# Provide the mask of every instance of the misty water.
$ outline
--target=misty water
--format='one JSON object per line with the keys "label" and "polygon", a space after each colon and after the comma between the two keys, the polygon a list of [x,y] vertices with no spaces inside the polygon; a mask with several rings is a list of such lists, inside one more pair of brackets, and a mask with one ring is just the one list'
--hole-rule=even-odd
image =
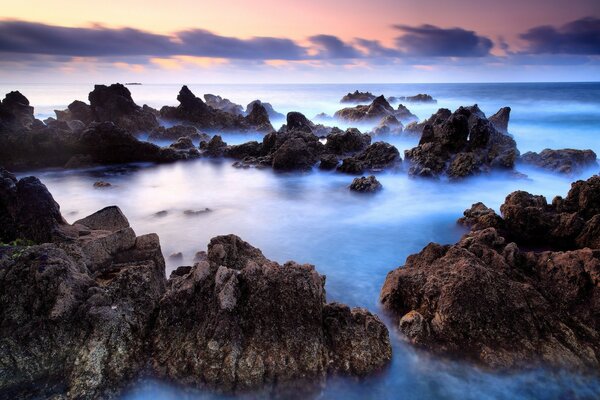
{"label": "misty water", "polygon": [[[314,264],[319,272],[327,276],[326,287],[328,300],[367,308],[381,316],[389,326],[394,352],[391,366],[379,374],[364,379],[330,378],[318,398],[350,398],[537,399],[600,398],[600,382],[597,378],[537,367],[525,371],[501,373],[482,370],[464,363],[438,359],[413,350],[401,340],[392,323],[381,311],[378,302],[379,291],[388,272],[404,263],[407,256],[418,251],[430,242],[455,243],[465,231],[456,225],[456,220],[472,203],[480,201],[497,210],[508,193],[518,189],[544,195],[550,200],[556,195],[565,195],[573,180],[586,178],[598,172],[598,168],[570,177],[560,176],[520,165],[516,168],[527,175],[528,179],[519,179],[508,173],[476,177],[459,182],[436,181],[409,178],[405,170],[386,172],[376,175],[385,189],[374,195],[355,194],[347,190],[353,176],[332,172],[276,173],[268,169],[235,169],[231,160],[198,160],[167,165],[140,164],[67,171],[59,170],[29,171],[18,175],[36,175],[47,185],[68,221],[72,222],[108,205],[119,205],[138,234],[158,232],[167,264],[167,275],[178,265],[192,265],[195,252],[205,250],[210,237],[233,232],[261,250],[269,258],[282,263],[287,260]],[[188,85],[196,94],[215,93],[243,105],[257,98],[269,102],[280,112],[301,111],[310,118],[321,112],[331,114],[342,106],[337,102],[346,92],[358,89],[395,96],[430,93],[439,104],[407,105],[422,120],[440,107],[450,108],[477,103],[488,116],[503,106],[513,107],[508,131],[515,137],[521,152],[546,148],[589,148],[600,154],[600,84],[476,84],[410,85]],[[3,92],[18,89],[30,99],[38,117],[46,118],[75,99],[86,100],[92,85],[0,85]],[[163,382],[150,381],[138,385],[126,395],[126,399],[219,398],[216,394],[172,387]],[[142,85],[129,87],[136,103],[154,106],[175,105],[179,85]],[[262,139],[260,134],[220,133],[229,144]],[[401,152],[417,143],[418,138],[376,137],[394,144]],[[99,180],[109,181],[113,187],[97,189],[92,184]],[[183,261],[170,258],[171,253],[183,253]],[[276,127],[284,121],[274,121]]]}

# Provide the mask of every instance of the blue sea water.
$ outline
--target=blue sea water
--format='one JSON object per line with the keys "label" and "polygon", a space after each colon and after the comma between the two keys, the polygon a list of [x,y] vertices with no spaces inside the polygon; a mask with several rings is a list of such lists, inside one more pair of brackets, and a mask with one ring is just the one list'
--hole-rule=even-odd
{"label": "blue sea water", "polygon": [[[511,191],[522,190],[551,197],[566,194],[573,180],[586,178],[599,172],[599,167],[569,178],[519,165],[518,170],[528,175],[528,180],[502,174],[475,177],[459,182],[435,181],[408,178],[404,170],[377,174],[385,189],[374,195],[357,195],[347,190],[353,176],[315,170],[305,173],[275,173],[270,170],[232,168],[230,160],[201,160],[167,165],[134,165],[71,171],[46,170],[26,172],[39,176],[60,204],[63,214],[71,222],[108,205],[116,204],[125,212],[137,234],[158,232],[169,271],[181,264],[191,264],[196,251],[205,249],[210,237],[233,232],[262,250],[267,257],[280,262],[288,260],[314,264],[319,272],[327,276],[326,288],[329,300],[368,308],[386,320],[395,349],[391,366],[377,376],[361,379],[331,378],[320,392],[317,398],[328,399],[402,398],[479,399],[574,399],[600,398],[600,381],[595,377],[582,376],[568,371],[553,371],[543,367],[511,373],[497,373],[481,370],[465,363],[443,360],[415,351],[405,344],[379,307],[378,296],[387,272],[403,264],[407,256],[418,251],[429,242],[453,243],[465,232],[454,223],[473,202],[481,201],[497,210]],[[600,155],[600,83],[520,83],[514,84],[266,85],[188,85],[197,95],[213,92],[243,105],[257,98],[271,103],[278,112],[299,111],[310,117],[322,112],[332,114],[341,107],[339,100],[345,93],[358,89],[393,97],[427,92],[438,100],[437,104],[406,104],[420,118],[426,118],[441,106],[451,109],[476,103],[489,116],[505,105],[513,108],[509,128],[521,151],[539,151],[545,148],[590,148]],[[17,87],[1,84],[0,91],[20,90],[31,102],[40,118],[51,116],[54,109],[62,109],[74,99],[86,100],[92,85],[21,85]],[[148,381],[138,385],[126,395],[126,399],[219,398],[215,393],[178,389],[165,382]],[[129,87],[136,103],[154,106],[175,105],[180,85],[142,85]],[[221,133],[227,143],[238,143],[262,138],[259,134]],[[375,139],[390,141],[402,151],[416,144],[417,138],[383,137]],[[114,185],[110,189],[94,189],[93,182],[105,179]],[[202,210],[206,208],[212,211],[194,216],[185,215],[184,210]],[[184,262],[170,260],[169,254],[183,252]],[[166,210],[166,215],[159,217],[154,214]]]}

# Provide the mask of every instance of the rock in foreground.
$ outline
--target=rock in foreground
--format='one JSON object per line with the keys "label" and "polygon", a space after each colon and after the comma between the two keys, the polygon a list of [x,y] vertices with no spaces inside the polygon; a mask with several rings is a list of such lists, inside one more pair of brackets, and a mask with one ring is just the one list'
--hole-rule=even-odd
{"label": "rock in foreground", "polygon": [[362,192],[368,192],[370,193],[378,191],[382,189],[381,183],[377,180],[375,176],[371,175],[368,177],[364,177],[355,178],[349,187],[351,191]]}
{"label": "rock in foreground", "polygon": [[[566,199],[555,199],[559,214],[545,222],[543,229],[553,229],[559,233],[567,224],[573,228],[583,223],[578,230],[569,232],[577,237],[588,236],[585,246],[575,246],[570,251],[559,251],[548,242],[543,251],[528,250],[530,236],[522,229],[537,229],[528,223],[542,217],[540,212],[548,211],[543,196],[511,194],[503,207],[504,219],[480,203],[466,211],[462,222],[473,226],[472,231],[454,245],[429,244],[420,253],[409,256],[404,266],[389,273],[381,292],[382,305],[398,318],[398,328],[411,343],[439,354],[466,359],[494,368],[527,367],[538,364],[598,372],[600,364],[600,220],[599,176],[574,183]],[[528,198],[534,202],[519,202],[515,205],[514,196]]]}

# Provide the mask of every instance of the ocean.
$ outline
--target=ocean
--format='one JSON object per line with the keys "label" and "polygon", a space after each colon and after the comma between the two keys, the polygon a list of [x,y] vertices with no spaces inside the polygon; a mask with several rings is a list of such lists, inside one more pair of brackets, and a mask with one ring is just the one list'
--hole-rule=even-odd
{"label": "ocean", "polygon": [[[196,252],[204,249],[212,236],[234,233],[261,250],[269,258],[282,263],[288,260],[313,264],[326,278],[327,299],[367,308],[384,318],[390,330],[394,353],[391,365],[380,374],[362,379],[333,378],[320,390],[319,399],[425,399],[583,399],[600,398],[600,381],[596,378],[539,366],[525,371],[497,373],[459,362],[437,358],[415,350],[403,342],[390,320],[382,313],[377,300],[387,272],[403,264],[407,256],[418,251],[430,242],[455,243],[465,231],[455,222],[471,204],[481,201],[498,211],[507,194],[519,189],[551,198],[568,193],[572,181],[599,173],[599,167],[566,177],[518,164],[517,170],[529,176],[525,179],[501,172],[454,182],[408,178],[405,170],[384,172],[376,175],[385,189],[371,196],[352,194],[347,187],[354,177],[334,172],[276,173],[268,169],[235,169],[231,160],[198,160],[167,165],[137,164],[69,171],[57,170],[26,171],[18,176],[37,175],[47,186],[70,223],[108,205],[119,205],[138,234],[158,232],[167,264],[167,276],[177,265],[191,265]],[[453,110],[462,105],[477,104],[489,116],[505,105],[512,108],[509,130],[522,153],[550,148],[592,149],[600,155],[600,83],[500,83],[496,84],[410,84],[260,85],[188,85],[195,94],[214,93],[244,106],[255,98],[271,103],[278,112],[300,111],[310,118],[321,112],[331,115],[342,106],[338,99],[356,89],[394,97],[427,92],[439,101],[435,104],[405,104],[421,119],[427,118],[441,106]],[[85,100],[93,85],[34,84],[14,86],[0,83],[0,91],[20,90],[30,101],[38,117],[44,119],[76,99]],[[158,381],[143,381],[124,396],[128,399],[223,398],[211,392],[183,390]],[[129,86],[136,103],[157,107],[177,104],[176,97],[181,85],[147,85]],[[402,152],[416,145],[418,137],[375,137],[391,143]],[[260,139],[262,135],[251,133],[220,133],[228,144]],[[96,190],[94,181],[108,180],[114,187]],[[187,215],[184,210],[211,210],[197,215]],[[183,262],[168,256],[182,252]],[[273,121],[276,128],[285,121]],[[334,123],[341,128],[350,125]]]}

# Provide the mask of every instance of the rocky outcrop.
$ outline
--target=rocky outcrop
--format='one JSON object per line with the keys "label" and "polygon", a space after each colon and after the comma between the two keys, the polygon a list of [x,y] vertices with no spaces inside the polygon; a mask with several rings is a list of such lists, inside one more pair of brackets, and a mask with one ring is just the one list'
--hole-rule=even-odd
{"label": "rocky outcrop", "polygon": [[230,130],[242,131],[262,129],[266,129],[264,118],[261,116],[266,112],[262,106],[258,104],[258,111],[261,115],[260,124],[256,125],[252,117],[248,118],[238,114],[234,114],[218,109],[212,107],[193,94],[187,86],[183,86],[176,99],[181,103],[177,107],[165,106],[160,110],[161,117],[168,120],[183,121],[193,124],[200,129],[213,130],[223,129]]}
{"label": "rocky outcrop", "polygon": [[203,154],[209,157],[222,157],[227,149],[227,145],[222,139],[221,135],[214,135],[210,141],[206,142],[200,142],[200,148],[203,152]]}
{"label": "rocky outcrop", "polygon": [[7,96],[0,102],[0,134],[4,134],[13,131],[32,128],[31,127],[35,120],[33,113],[34,109],[30,104],[28,99],[18,91],[13,91],[5,95]]}
{"label": "rocky outcrop", "polygon": [[176,125],[166,128],[161,126],[153,130],[148,137],[148,140],[153,141],[171,141],[176,140],[182,137],[187,137],[197,142],[210,140],[210,135],[198,131],[195,127],[191,126],[181,125]]}
{"label": "rocky outcrop", "polygon": [[397,327],[412,344],[440,354],[466,359],[494,368],[532,367],[538,362],[544,365],[591,371],[597,371],[600,365],[600,282],[597,275],[600,270],[600,244],[598,240],[600,229],[600,178],[596,176],[586,181],[575,182],[565,199],[556,198],[549,207],[544,198],[523,192],[511,193],[501,207],[502,218],[480,203],[474,205],[460,222],[471,226],[472,230],[455,245],[428,244],[420,253],[409,256],[404,266],[389,273],[381,292],[382,305],[397,318]]}
{"label": "rocky outcrop", "polygon": [[[391,360],[391,348],[387,330],[381,321],[366,310],[333,303],[326,303],[323,277],[311,266],[289,262],[282,266],[265,258],[260,251],[232,235],[212,238],[206,255],[193,267],[179,267],[166,282],[158,235],[150,234],[137,237],[126,218],[117,207],[107,207],[70,225],[65,223],[56,204],[43,185],[34,177],[17,180],[3,169],[0,173],[0,213],[2,241],[16,237],[20,242],[0,246],[0,393],[15,398],[115,398],[139,376],[161,377],[184,384],[210,387],[226,393],[303,380],[320,381],[330,372],[361,376],[380,370]],[[62,236],[53,235],[57,224]],[[30,243],[32,231],[37,244]]]}
{"label": "rocky outcrop", "polygon": [[350,128],[345,131],[334,128],[331,133],[327,136],[327,140],[325,144],[325,151],[332,154],[341,155],[358,152],[367,148],[371,142],[371,137],[366,134],[362,134],[357,128]]}
{"label": "rocky outcrop", "polygon": [[284,114],[277,112],[270,103],[266,102],[262,102],[261,100],[254,100],[247,105],[245,112],[246,115],[251,113],[250,112],[252,111],[254,104],[261,104],[265,109],[266,110],[270,120],[281,120],[287,118]]}
{"label": "rocky outcrop", "polygon": [[350,92],[343,96],[339,103],[369,103],[373,101],[377,96],[369,92],[361,92],[357,90],[352,93]]}
{"label": "rocky outcrop", "polygon": [[489,122],[500,132],[505,134],[508,133],[508,124],[510,116],[511,108],[509,107],[503,107],[497,112],[489,118]]}
{"label": "rocky outcrop", "polygon": [[221,96],[210,94],[204,94],[204,99],[206,104],[212,108],[236,115],[244,115],[244,112],[242,106],[238,104],[232,102],[228,99],[222,98]]}
{"label": "rocky outcrop", "polygon": [[367,177],[364,176],[355,178],[354,179],[349,187],[349,189],[356,192],[360,192],[365,193],[365,192],[370,193],[378,191],[382,189],[381,183],[377,180],[375,176],[371,175]]}
{"label": "rocky outcrop", "polygon": [[545,149],[541,153],[529,152],[523,154],[519,160],[524,163],[555,172],[565,174],[572,174],[580,172],[585,169],[598,166],[596,153],[591,150],[561,149],[557,150]]}
{"label": "rocky outcrop", "polygon": [[410,120],[417,118],[401,104],[396,111],[382,95],[373,100],[371,104],[367,105],[359,105],[354,107],[346,108],[336,111],[334,117],[342,120],[356,122],[367,122],[375,120],[380,120],[391,115],[396,117],[400,120]]}
{"label": "rocky outcrop", "polygon": [[397,101],[403,101],[411,103],[428,103],[433,104],[437,103],[437,99],[436,101],[431,95],[427,94],[416,94],[418,95],[410,96],[402,96],[396,97]]}
{"label": "rocky outcrop", "polygon": [[382,119],[377,127],[372,130],[371,135],[400,135],[403,131],[403,125],[396,117],[392,115],[388,115]]}
{"label": "rocky outcrop", "polygon": [[250,112],[246,117],[246,119],[250,125],[254,127],[256,131],[261,132],[270,132],[274,131],[274,129],[270,122],[268,113],[265,107],[260,102],[254,103]]}
{"label": "rocky outcrop", "polygon": [[489,171],[493,169],[512,169],[519,154],[514,140],[511,136],[499,132],[488,120],[480,109],[475,105],[470,107],[461,107],[446,119],[438,115],[435,119],[438,123],[424,126],[422,135],[418,146],[405,152],[405,158],[410,164],[409,174],[416,176],[431,177],[438,177],[444,174],[455,179]]}
{"label": "rocky outcrop", "polygon": [[343,159],[342,163],[337,169],[338,171],[353,174],[361,174],[366,171],[379,171],[388,168],[399,166],[402,160],[396,147],[390,144],[383,142],[375,142],[367,147],[365,150],[353,156]]}
{"label": "rocky outcrop", "polygon": [[324,288],[325,278],[317,273],[312,265],[289,262],[282,266],[265,258],[261,252],[234,235],[214,237],[209,244],[207,260],[198,263],[187,272],[172,277],[169,283],[170,289],[161,301],[153,338],[154,356],[154,369],[163,377],[186,385],[214,387],[228,392],[301,379],[321,380],[329,372],[362,375],[381,368],[390,360],[391,350],[385,326],[378,318],[362,309],[350,309],[346,306],[326,303]]}
{"label": "rocky outcrop", "polygon": [[419,122],[414,121],[410,123],[406,126],[405,131],[417,134],[421,134],[426,126],[429,125],[434,126],[439,125],[446,121],[453,113],[449,110],[444,108],[440,108],[436,113],[432,114],[432,116],[426,120]]}

